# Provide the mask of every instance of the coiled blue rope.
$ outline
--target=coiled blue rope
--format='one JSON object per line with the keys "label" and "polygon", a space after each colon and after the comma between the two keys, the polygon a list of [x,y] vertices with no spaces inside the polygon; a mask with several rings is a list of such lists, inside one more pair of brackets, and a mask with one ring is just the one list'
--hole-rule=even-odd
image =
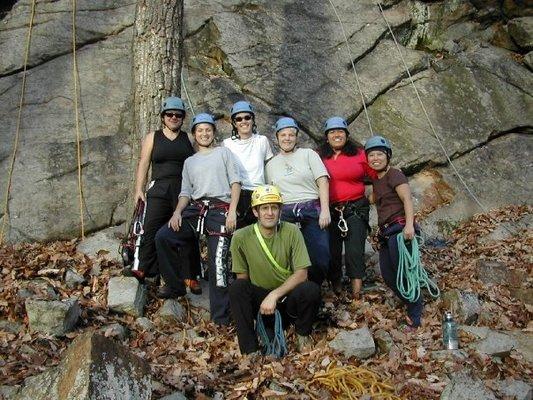
{"label": "coiled blue rope", "polygon": [[271,342],[265,328],[260,311],[257,316],[256,331],[263,348],[262,353],[265,355],[271,355],[281,359],[288,351],[283,328],[281,315],[279,311],[275,309],[275,317],[274,336]]}
{"label": "coiled blue rope", "polygon": [[421,262],[418,240],[416,236],[411,242],[411,253],[408,249],[405,243],[404,237],[401,231],[397,236],[397,241],[399,258],[396,284],[401,295],[410,302],[415,302],[420,298],[421,288],[426,287],[431,296],[436,297],[440,296],[440,291],[436,284],[429,277]]}

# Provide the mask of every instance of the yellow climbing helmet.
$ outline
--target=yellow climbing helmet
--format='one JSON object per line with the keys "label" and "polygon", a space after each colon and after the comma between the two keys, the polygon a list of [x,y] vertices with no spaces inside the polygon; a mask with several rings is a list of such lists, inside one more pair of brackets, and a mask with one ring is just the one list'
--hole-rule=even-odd
{"label": "yellow climbing helmet", "polygon": [[264,186],[259,186],[253,191],[251,199],[251,207],[254,207],[260,205],[274,203],[283,204],[282,196],[280,190],[276,186],[270,185],[262,185]]}

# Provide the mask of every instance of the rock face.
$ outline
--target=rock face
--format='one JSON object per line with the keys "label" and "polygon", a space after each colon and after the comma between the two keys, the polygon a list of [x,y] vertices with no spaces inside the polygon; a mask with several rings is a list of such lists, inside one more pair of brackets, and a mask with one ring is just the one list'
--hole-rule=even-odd
{"label": "rock face", "polygon": [[26,379],[24,386],[12,399],[21,400],[69,399],[70,400],[147,399],[151,399],[151,380],[149,366],[145,361],[131,353],[126,347],[93,332],[88,332],[76,338],[69,347],[61,362],[58,366],[39,375]]}
{"label": "rock face", "polygon": [[[14,166],[10,203],[9,240],[41,240],[53,238],[78,236],[80,231],[77,179],[77,163],[72,56],[71,1],[61,0],[52,2],[37,2],[28,67],[19,146]],[[125,219],[121,206],[125,199],[132,174],[131,160],[132,150],[130,126],[131,64],[130,48],[135,7],[134,2],[123,0],[79,1],[76,17],[80,131],[81,137],[81,162],[85,204],[84,213],[86,230],[94,230]],[[19,1],[3,20],[0,31],[0,120],[3,127],[0,137],[0,194],[4,196],[17,121],[23,63],[31,2]]]}
{"label": "rock face", "polygon": [[[234,101],[246,98],[256,106],[259,131],[274,139],[271,126],[280,115],[294,116],[301,125],[300,145],[314,147],[322,137],[321,127],[327,117],[338,114],[348,119],[353,138],[363,142],[371,135],[351,61],[355,66],[373,130],[387,136],[394,145],[394,163],[412,176],[417,208],[427,207],[431,212],[424,227],[431,236],[445,233],[455,222],[481,211],[448,165],[445,149],[471,190],[486,208],[530,201],[531,168],[527,165],[533,145],[531,54],[531,11],[518,0],[500,2],[441,0],[428,2],[401,0],[387,2],[384,14],[399,42],[403,56],[441,143],[436,139],[409,82],[404,66],[378,7],[373,0],[334,2],[342,27],[330,3],[317,0],[228,1],[190,0],[184,1],[184,81],[192,111],[210,111],[221,118],[217,126],[223,137],[230,134],[228,110]],[[60,0],[37,3],[23,113],[23,118],[10,198],[10,241],[78,236],[79,218],[71,40],[71,1]],[[132,89],[131,54],[135,3],[126,0],[78,1],[77,32],[83,179],[86,230],[95,230],[114,225],[130,215],[126,198],[135,163],[134,146],[142,132],[131,132]],[[0,118],[3,128],[0,138],[0,198],[3,198],[15,130],[30,2],[21,0],[6,15],[0,28]],[[347,34],[349,50],[345,44],[342,28]]]}

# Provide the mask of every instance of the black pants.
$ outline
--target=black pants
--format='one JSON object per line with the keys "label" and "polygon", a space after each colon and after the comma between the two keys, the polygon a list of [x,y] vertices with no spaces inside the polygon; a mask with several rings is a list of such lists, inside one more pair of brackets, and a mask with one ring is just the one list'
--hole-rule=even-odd
{"label": "black pants", "polygon": [[[230,320],[228,288],[231,275],[228,263],[230,238],[221,234],[225,223],[225,210],[213,210],[208,211],[204,221],[204,226],[207,236],[209,268],[208,272],[209,284],[210,315],[212,320],[219,325],[228,325]],[[165,283],[173,290],[183,291],[184,287],[183,280],[187,278],[187,272],[184,266],[184,259],[179,257],[180,249],[197,241],[197,233],[196,229],[198,222],[197,208],[190,206],[183,213],[182,227],[177,232],[165,225],[158,231],[155,239],[160,271]]]}
{"label": "black pants", "polygon": [[248,226],[256,222],[258,220],[253,213],[251,206],[251,196],[253,192],[249,190],[243,189],[241,191],[237,208],[238,215],[237,224],[238,229]]}
{"label": "black pants", "polygon": [[[384,280],[387,285],[406,306],[408,315],[412,321],[414,326],[420,326],[424,304],[422,292],[416,302],[411,302],[402,296],[397,285],[397,277],[399,258],[399,253],[397,241],[397,235],[402,233],[404,224],[394,224],[381,232],[379,256],[380,271]],[[409,251],[411,251],[410,242],[405,244]],[[419,234],[418,226],[416,228],[417,234]]]}
{"label": "black pants", "polygon": [[333,282],[340,280],[342,277],[342,255],[343,243],[345,250],[345,256],[346,276],[352,279],[363,279],[365,275],[365,263],[364,259],[365,243],[368,232],[369,204],[366,198],[353,202],[349,202],[345,205],[344,216],[348,229],[347,235],[342,237],[341,232],[338,226],[340,214],[333,206],[331,210],[332,221],[329,228],[330,238],[330,253],[331,257],[328,275],[328,279]]}
{"label": "black pants", "polygon": [[[237,279],[232,284],[229,291],[232,315],[236,325],[239,345],[242,354],[252,353],[259,349],[258,339],[254,327],[254,322],[262,302],[271,291],[254,285],[249,280]],[[315,282],[307,281],[298,285],[289,293],[284,301],[278,304],[278,309],[281,313],[284,324],[294,323],[296,332],[300,335],[309,335],[312,329],[312,325],[316,318],[320,303],[320,288]],[[273,315],[263,318],[266,325],[273,325],[274,321]]]}
{"label": "black pants", "polygon": [[[158,260],[155,243],[155,238],[156,234],[161,227],[168,223],[174,211],[177,204],[177,195],[179,192],[179,182],[168,180],[158,180],[147,190],[146,211],[144,222],[144,232],[141,238],[141,242],[139,250],[139,268],[147,276],[155,276],[159,274],[159,269]],[[195,279],[200,273],[201,263],[199,249],[197,241],[193,241],[181,249],[181,258],[185,260],[186,278]]]}

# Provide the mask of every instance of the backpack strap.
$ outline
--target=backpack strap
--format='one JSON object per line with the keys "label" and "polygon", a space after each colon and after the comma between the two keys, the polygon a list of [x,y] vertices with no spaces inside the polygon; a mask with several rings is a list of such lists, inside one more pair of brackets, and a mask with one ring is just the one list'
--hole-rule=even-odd
{"label": "backpack strap", "polygon": [[254,225],[254,231],[257,238],[264,252],[269,260],[278,272],[282,274],[282,275],[286,280],[291,274],[292,276],[292,271],[289,270],[279,265],[268,248],[259,230],[258,224],[256,222]]}

